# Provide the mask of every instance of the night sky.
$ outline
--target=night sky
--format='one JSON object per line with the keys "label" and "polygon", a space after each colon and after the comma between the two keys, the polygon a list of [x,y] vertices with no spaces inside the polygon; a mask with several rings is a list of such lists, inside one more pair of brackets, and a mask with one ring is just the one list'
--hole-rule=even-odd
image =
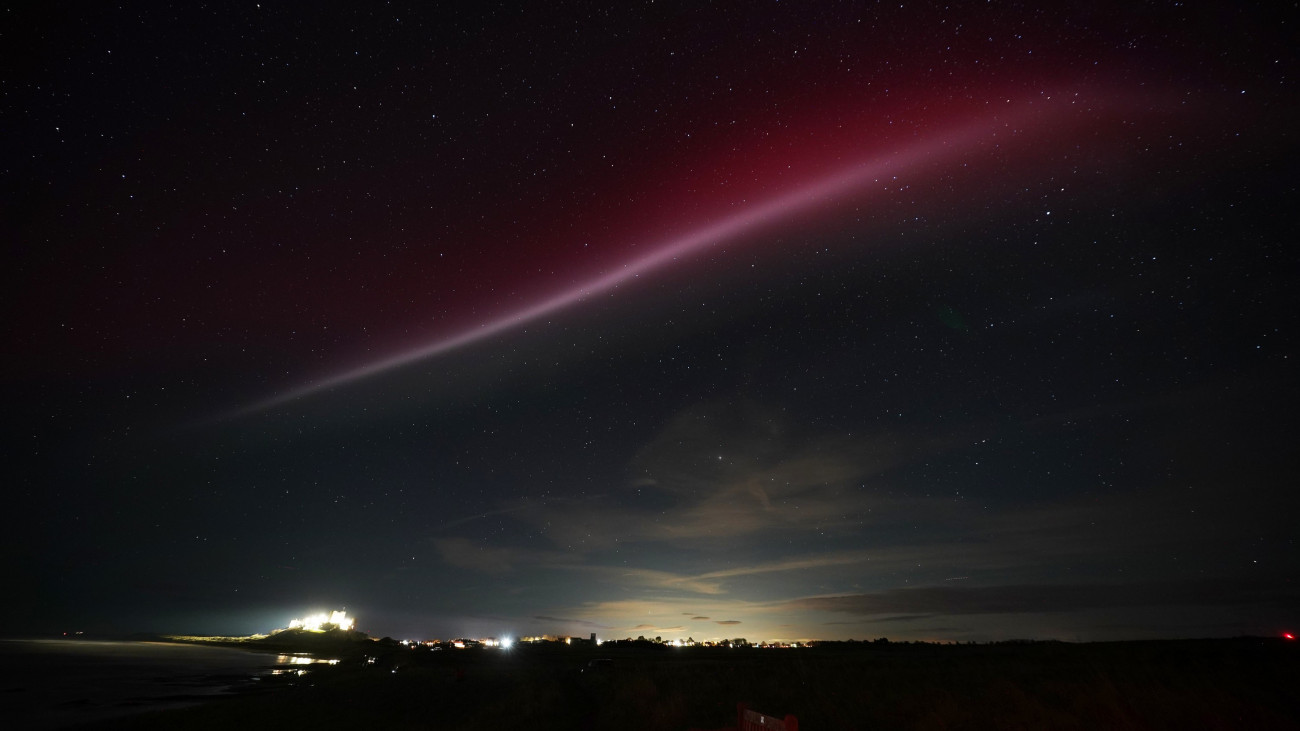
{"label": "night sky", "polygon": [[346,608],[371,635],[415,638],[552,634],[770,639],[1072,640],[1277,634],[1300,623],[1297,208],[1296,4],[1272,14],[1238,3],[911,4],[905,3],[553,3],[468,6],[246,2],[29,4],[0,9],[5,471],[1,632],[170,631],[240,634],[270,630],[310,611]]}

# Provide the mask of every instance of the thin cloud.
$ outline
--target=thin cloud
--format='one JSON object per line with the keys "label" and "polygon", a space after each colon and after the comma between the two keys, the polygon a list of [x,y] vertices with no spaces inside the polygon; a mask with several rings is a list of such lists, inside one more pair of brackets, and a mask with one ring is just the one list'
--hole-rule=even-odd
{"label": "thin cloud", "polygon": [[848,565],[862,563],[871,560],[871,552],[863,551],[845,552],[826,555],[812,555],[772,562],[710,572],[694,576],[693,579],[698,581],[760,574]]}
{"label": "thin cloud", "polygon": [[574,625],[579,625],[596,629],[613,629],[613,627],[588,620],[582,619],[556,617],[543,615],[535,615],[534,619],[542,621],[551,622]]}
{"label": "thin cloud", "polygon": [[456,519],[442,523],[435,527],[434,530],[440,531],[467,524],[477,520],[483,519],[494,516],[511,514],[528,509],[532,506],[526,504],[522,504],[502,509],[484,512]]}
{"label": "thin cloud", "polygon": [[623,628],[629,631],[644,631],[660,633],[673,632],[680,632],[684,631],[684,627],[679,625],[667,627],[662,627],[650,624],[641,624],[628,628]]}
{"label": "thin cloud", "polygon": [[1242,604],[1293,606],[1300,604],[1300,589],[1272,582],[1267,583],[1226,580],[1198,581],[1138,584],[1018,585],[979,587],[950,586],[898,589],[878,593],[804,598],[787,604],[790,609],[817,610],[865,615],[888,614],[942,614],[947,615],[1041,613],[1121,608],[1173,606],[1220,606]]}
{"label": "thin cloud", "polygon": [[433,541],[440,556],[445,563],[460,568],[491,573],[504,573],[512,570],[512,553],[509,549],[487,546],[462,538],[444,538]]}

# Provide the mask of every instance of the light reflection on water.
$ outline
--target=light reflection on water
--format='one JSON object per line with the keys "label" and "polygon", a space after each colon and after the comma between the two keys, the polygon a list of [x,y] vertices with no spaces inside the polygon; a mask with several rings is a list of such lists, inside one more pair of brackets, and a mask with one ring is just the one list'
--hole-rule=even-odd
{"label": "light reflection on water", "polygon": [[54,729],[165,707],[192,704],[241,686],[249,686],[287,666],[300,670],[318,664],[334,664],[337,660],[292,654],[276,655],[215,646],[157,642],[56,640],[0,640],[0,726],[5,728]]}
{"label": "light reflection on water", "polygon": [[[276,664],[280,666],[290,666],[319,664],[334,665],[338,664],[339,659],[318,658],[306,655],[294,654],[281,654],[276,656]],[[271,671],[271,675],[279,676],[284,675],[292,675],[303,676],[309,671],[305,668],[277,667]]]}
{"label": "light reflection on water", "polygon": [[321,664],[336,665],[340,660],[334,659],[318,658],[306,655],[296,654],[279,654],[276,659],[276,664],[281,665],[300,665]]}

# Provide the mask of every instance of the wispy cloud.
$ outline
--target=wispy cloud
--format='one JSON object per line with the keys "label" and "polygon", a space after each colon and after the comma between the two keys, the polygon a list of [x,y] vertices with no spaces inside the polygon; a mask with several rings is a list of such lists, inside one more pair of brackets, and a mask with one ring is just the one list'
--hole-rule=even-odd
{"label": "wispy cloud", "polygon": [[532,617],[536,620],[561,624],[566,625],[576,625],[588,627],[595,629],[613,629],[613,627],[584,619],[566,618],[557,617],[542,615]]}
{"label": "wispy cloud", "polygon": [[723,590],[719,582],[702,580],[689,576],[684,576],[661,570],[592,564],[565,563],[553,566],[553,568],[576,572],[599,575],[605,580],[631,587],[652,587],[677,590],[698,594],[711,595],[721,594]]}
{"label": "wispy cloud", "polygon": [[1140,584],[1015,585],[978,587],[948,586],[896,589],[877,593],[803,598],[786,604],[790,610],[817,610],[865,615],[892,614],[916,615],[997,614],[1064,612],[1104,608],[1179,606],[1217,606],[1239,604],[1294,606],[1300,602],[1300,589],[1283,583],[1222,580],[1206,580]]}
{"label": "wispy cloud", "polygon": [[600,552],[631,543],[658,543],[681,548],[736,544],[780,531],[790,533],[856,530],[881,498],[861,489],[863,483],[924,451],[924,445],[911,444],[895,435],[854,435],[838,433],[809,433],[752,404],[707,403],[682,411],[632,458],[625,485],[603,496],[579,500],[505,504],[500,512],[509,512],[558,545],[579,553]]}
{"label": "wispy cloud", "polygon": [[[632,627],[620,628],[622,629],[636,632],[641,631],[656,632],[660,633],[665,632],[680,632],[684,631],[684,627],[680,626],[663,627],[651,624],[640,624]],[[612,629],[621,629],[616,627]]]}
{"label": "wispy cloud", "polygon": [[808,555],[776,561],[709,572],[695,576],[694,580],[708,580],[761,574],[859,564],[869,561],[873,553],[866,550],[817,555]]}
{"label": "wispy cloud", "polygon": [[[972,444],[969,427],[924,440],[815,432],[751,405],[707,404],[681,412],[631,459],[625,481],[581,497],[503,502],[500,509],[457,521],[462,526],[489,514],[516,523],[520,529],[496,534],[501,545],[451,536],[434,540],[445,563],[462,568],[497,574],[528,567],[528,579],[571,586],[572,602],[545,609],[551,617],[571,617],[610,632],[645,625],[665,634],[682,623],[698,636],[729,622],[744,622],[748,632],[779,632],[797,616],[806,628],[820,626],[836,614],[860,625],[911,623],[946,615],[1019,614],[1195,603],[1202,594],[1181,585],[1154,590],[1106,583],[1119,566],[1157,559],[1167,535],[1186,530],[1189,513],[1168,510],[1168,500],[1152,493],[1109,495],[1103,503],[1092,494],[1050,493],[1051,499],[991,510],[976,500],[890,489],[890,481],[913,462]],[[1182,549],[1180,565],[1214,568],[1207,558]],[[591,603],[602,595],[589,588],[617,589],[626,600]],[[1069,584],[1059,584],[1061,565],[1070,567]]]}
{"label": "wispy cloud", "polygon": [[444,563],[460,568],[489,573],[502,573],[512,570],[512,559],[513,553],[510,549],[488,546],[462,538],[449,537],[437,539],[433,542]]}
{"label": "wispy cloud", "polygon": [[501,515],[506,515],[519,512],[523,510],[529,509],[530,505],[521,504],[497,510],[488,511],[451,520],[440,524],[434,530],[446,530],[468,524],[478,520]]}

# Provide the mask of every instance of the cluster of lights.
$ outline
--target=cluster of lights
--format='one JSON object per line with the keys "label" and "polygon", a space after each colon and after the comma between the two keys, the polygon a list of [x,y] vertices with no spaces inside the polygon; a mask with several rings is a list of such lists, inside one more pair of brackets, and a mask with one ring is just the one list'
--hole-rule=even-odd
{"label": "cluster of lights", "polygon": [[458,649],[464,649],[471,646],[480,645],[486,647],[508,649],[514,644],[514,640],[510,637],[498,638],[491,637],[479,640],[459,639],[450,641],[451,647]]}
{"label": "cluster of lights", "polygon": [[324,625],[332,625],[341,630],[349,631],[353,629],[355,620],[346,616],[346,612],[336,610],[329,614],[321,613],[310,615],[301,619],[295,619],[290,622],[289,628],[317,632],[323,631]]}

